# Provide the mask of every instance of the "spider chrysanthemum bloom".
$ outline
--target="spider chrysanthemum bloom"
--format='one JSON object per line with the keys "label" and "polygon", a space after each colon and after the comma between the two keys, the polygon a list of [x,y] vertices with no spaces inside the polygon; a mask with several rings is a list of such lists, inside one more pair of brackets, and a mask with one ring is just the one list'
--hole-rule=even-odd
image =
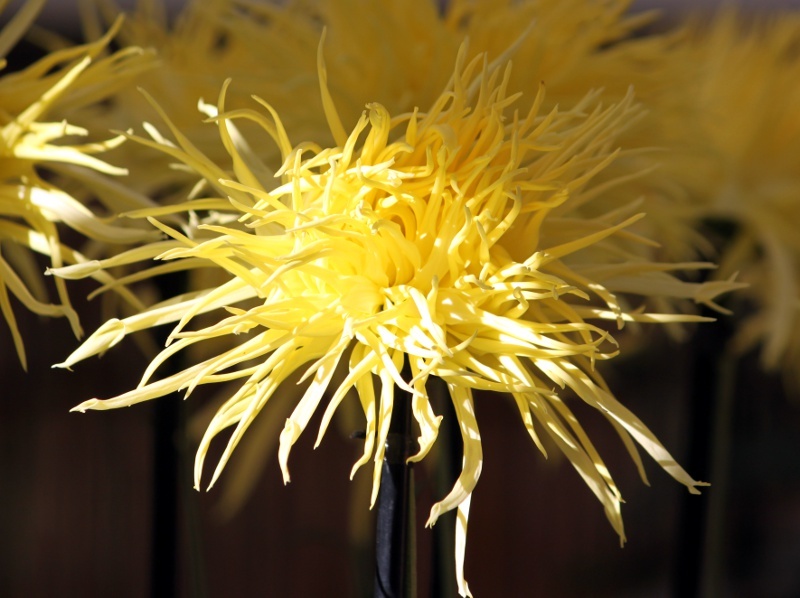
{"label": "spider chrysanthemum bloom", "polygon": [[629,13],[631,0],[458,0],[442,3],[429,0],[375,4],[366,0],[334,0],[324,3],[295,0],[280,4],[261,3],[244,0],[228,0],[226,23],[230,32],[253,53],[264,57],[262,68],[283,75],[278,81],[290,80],[295,86],[313,86],[314,50],[322,27],[327,28],[331,60],[331,92],[346,122],[358,120],[362,95],[375,98],[394,110],[410,110],[416,105],[432,104],[450,75],[452,62],[465,38],[469,37],[471,56],[486,52],[491,61],[509,53],[510,42],[518,41],[511,52],[515,60],[527,66],[512,73],[512,87],[525,88],[543,78],[556,94],[547,101],[552,104],[569,95],[574,104],[591,87],[610,87],[623,96],[633,76],[642,75],[654,82],[657,77],[650,71],[642,73],[642,68],[656,60],[665,40],[658,36],[636,38],[631,35],[653,19],[652,13]]}
{"label": "spider chrysanthemum bloom", "polygon": [[687,200],[682,209],[683,217],[701,227],[709,221],[727,223],[731,236],[720,240],[720,279],[739,270],[741,280],[750,283],[748,290],[735,296],[739,301],[737,312],[747,314],[736,332],[735,347],[742,352],[760,345],[762,365],[769,370],[782,369],[788,378],[800,383],[796,368],[800,354],[800,245],[797,234],[800,223],[800,53],[800,14],[782,13],[754,18],[729,10],[718,13],[709,21],[695,23],[671,60],[681,64],[695,79],[687,96],[689,109],[672,122],[672,150],[665,161],[665,172],[686,189]]}
{"label": "spider chrysanthemum bloom", "polygon": [[[659,96],[664,81],[674,82],[674,71],[664,78],[666,37],[633,35],[651,16],[628,14],[630,0],[595,0],[453,1],[442,6],[433,0],[392,1],[336,0],[322,3],[293,0],[283,3],[238,0],[189,0],[174,20],[167,19],[163,0],[140,1],[126,17],[117,41],[124,46],[153,48],[159,55],[159,67],[144,72],[135,82],[156,99],[182,135],[208,159],[202,168],[168,168],[169,154],[129,142],[116,151],[113,160],[130,168],[127,185],[164,203],[179,201],[189,193],[196,198],[215,186],[223,198],[231,190],[219,187],[218,178],[229,178],[233,163],[223,144],[215,143],[216,131],[196,118],[193,108],[199,98],[214,98],[224,78],[231,77],[238,83],[227,92],[227,109],[244,107],[250,93],[269,99],[294,139],[312,139],[324,147],[334,142],[317,89],[317,47],[322,27],[326,27],[330,62],[330,93],[346,131],[354,128],[366,102],[379,102],[393,115],[434,104],[452,72],[452,64],[465,37],[471,40],[469,57],[484,52],[493,63],[512,57],[519,66],[511,73],[511,88],[527,90],[514,106],[526,111],[537,96],[532,92],[543,80],[549,89],[543,107],[574,106],[591,86],[604,87],[604,98],[622,102],[632,81],[636,82],[637,95]],[[620,195],[614,188],[631,178],[640,183],[630,195],[648,196],[647,212],[664,207],[656,216],[634,222],[626,231],[660,229],[663,247],[641,243],[632,235],[611,235],[589,253],[580,251],[567,257],[579,272],[581,260],[589,259],[590,276],[600,276],[608,289],[624,291],[632,280],[615,264],[684,255],[674,250],[692,228],[672,226],[671,201],[642,180],[654,162],[652,154],[628,152],[596,175],[614,182],[590,201],[580,200],[586,212],[580,215],[576,198],[552,209],[554,218],[569,212],[583,231],[590,220],[602,225],[603,215],[620,209]],[[271,457],[276,444],[273,421],[260,417],[250,429],[249,439],[229,468],[220,499],[221,510],[231,513],[241,505],[257,479],[253,474]],[[723,288],[687,284],[680,286],[667,272],[674,264],[636,276],[634,291],[652,291],[648,306],[660,312],[688,312]],[[146,109],[145,97],[129,88],[121,90],[101,106],[70,112],[69,117],[96,127],[123,130],[137,124]],[[97,10],[84,12],[87,35],[95,39],[122,11],[113,0],[96,0]],[[654,144],[653,117],[625,123],[626,147]],[[186,278],[186,290],[192,292],[222,283],[223,269],[194,268]],[[190,360],[212,355],[233,344],[230,336],[218,336],[216,342],[193,345]],[[201,210],[186,218],[176,213],[195,241],[209,233],[194,228],[210,214]],[[275,170],[281,155],[280,148],[259,145],[257,158]],[[105,263],[121,264],[158,255],[159,248],[152,246]],[[240,146],[252,123],[239,120],[232,134]],[[203,430],[212,405],[194,418],[193,432]],[[273,413],[291,406],[289,398],[273,405]],[[116,289],[143,277],[135,275],[121,279]],[[212,207],[225,213],[230,207],[222,201]],[[182,267],[173,262],[163,265],[161,271]],[[148,319],[139,319],[135,327],[146,327]],[[162,148],[171,142],[155,135]],[[544,233],[555,235],[557,226],[550,226]],[[218,393],[219,401],[228,395],[223,387]],[[629,216],[641,208],[627,206]],[[529,236],[523,245],[532,252]],[[622,305],[631,312],[638,304]],[[609,306],[617,310],[615,296]],[[263,170],[257,178],[268,180]],[[678,323],[669,330],[682,331]]]}
{"label": "spider chrysanthemum bloom", "polygon": [[[428,109],[392,116],[383,105],[372,103],[348,134],[330,98],[320,53],[320,79],[324,108],[336,145],[329,149],[310,142],[292,145],[275,110],[259,99],[265,110],[225,110],[225,86],[216,109],[205,105],[235,166],[228,178],[172,126],[173,143],[151,128],[155,141],[138,140],[163,150],[200,174],[222,195],[149,211],[153,215],[208,209],[237,214],[242,225],[206,224],[197,240],[153,219],[171,239],[106,261],[61,269],[60,274],[74,276],[153,255],[184,268],[213,267],[227,271],[230,281],[218,287],[175,297],[136,316],[107,322],[62,364],[66,367],[109,348],[134,331],[176,321],[168,347],[151,362],[138,388],[107,400],[90,399],[75,408],[80,411],[126,406],[206,384],[239,381],[239,386],[211,421],[197,455],[195,475],[198,486],[210,441],[229,427],[234,429],[211,479],[213,485],[245,432],[282,386],[293,373],[302,371],[305,387],[280,436],[279,459],[285,481],[289,480],[288,458],[291,448],[326,399],[318,444],[341,401],[359,399],[366,422],[365,450],[352,472],[374,459],[373,496],[375,500],[396,387],[410,393],[420,449],[411,461],[422,460],[436,441],[440,420],[429,403],[426,382],[433,375],[446,381],[464,441],[463,470],[451,492],[431,508],[430,525],[444,512],[458,508],[456,571],[462,596],[470,593],[462,575],[469,499],[482,469],[482,448],[472,395],[479,389],[511,395],[532,438],[543,451],[539,433],[551,436],[602,503],[612,525],[624,539],[619,492],[602,460],[558,389],[568,389],[609,418],[644,475],[636,442],[669,473],[695,493],[698,484],[675,461],[641,421],[614,398],[593,366],[618,352],[612,336],[590,320],[661,322],[699,318],[626,309],[608,286],[569,266],[569,256],[601,247],[639,217],[610,213],[593,221],[571,216],[564,206],[591,200],[590,179],[614,159],[614,136],[638,111],[631,98],[607,107],[597,106],[592,95],[573,110],[541,112],[542,88],[524,113],[511,109],[519,94],[509,93],[510,64],[492,68],[482,56],[468,62],[462,50],[448,88]],[[198,343],[238,334],[237,346],[161,379],[153,378],[164,361]],[[238,143],[234,120],[256,121],[274,140],[285,158],[273,177],[250,145]],[[683,283],[632,285],[638,275],[665,274],[663,265],[636,261],[618,265],[633,294],[684,292]],[[190,330],[195,315],[218,313],[215,324]],[[331,385],[336,369],[345,370],[338,384]],[[524,238],[524,254],[513,244]]]}
{"label": "spider chrysanthemum bloom", "polygon": [[[81,333],[77,315],[70,303],[64,280],[55,279],[56,303],[48,303],[46,286],[34,254],[43,254],[53,268],[82,259],[75,251],[62,243],[59,228],[60,223],[91,239],[116,245],[151,239],[151,232],[115,226],[98,217],[71,192],[86,178],[124,174],[125,170],[110,165],[94,156],[119,144],[121,137],[103,141],[76,144],[74,140],[86,136],[88,131],[64,121],[48,122],[48,115],[66,106],[90,103],[113,91],[133,72],[145,67],[149,57],[132,47],[105,58],[98,58],[113,34],[113,30],[95,43],[66,49],[49,54],[18,72],[0,74],[0,308],[11,332],[20,362],[26,367],[24,345],[14,314],[12,296],[30,311],[40,315],[66,317],[76,335]],[[0,57],[4,58],[28,28],[44,2],[35,0],[24,4],[0,34]],[[132,295],[121,289],[136,306],[142,306]],[[56,180],[54,171],[67,177]],[[98,277],[106,281],[110,278],[101,272]]]}
{"label": "spider chrysanthemum bloom", "polygon": [[[331,95],[347,128],[355,125],[366,102],[378,101],[393,113],[407,112],[418,106],[431,106],[450,77],[452,65],[461,45],[469,38],[469,57],[485,53],[491,62],[512,58],[521,66],[512,73],[511,86],[516,89],[533,89],[543,80],[548,87],[547,107],[559,104],[575,105],[590,88],[602,88],[615,100],[621,100],[634,80],[639,90],[657,93],[663,82],[658,75],[669,39],[662,36],[633,36],[643,25],[653,20],[652,13],[629,13],[630,0],[458,0],[442,3],[431,0],[390,1],[378,4],[365,0],[334,0],[323,3],[293,0],[283,3],[263,3],[246,0],[225,0],[220,21],[230,40],[260,60],[254,68],[244,69],[250,90],[268,98],[291,130],[312,131],[316,138],[328,138],[327,123],[295,101],[298,92],[312,96],[316,82],[316,45],[323,27],[327,29]],[[533,102],[532,93],[519,102]]]}

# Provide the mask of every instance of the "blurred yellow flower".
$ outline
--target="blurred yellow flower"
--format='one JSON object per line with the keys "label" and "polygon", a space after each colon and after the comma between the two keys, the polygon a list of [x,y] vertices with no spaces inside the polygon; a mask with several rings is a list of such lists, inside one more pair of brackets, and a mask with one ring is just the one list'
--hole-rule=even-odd
{"label": "blurred yellow flower", "polygon": [[[76,336],[81,334],[77,313],[71,308],[64,280],[54,280],[59,303],[49,304],[40,268],[32,254],[37,253],[48,257],[50,265],[57,267],[83,259],[76,251],[62,244],[58,228],[61,223],[89,238],[107,243],[120,244],[152,239],[151,232],[114,226],[95,216],[92,211],[42,171],[59,172],[78,182],[87,176],[84,172],[118,175],[126,172],[100,160],[92,155],[118,145],[122,138],[76,145],[69,139],[88,135],[86,130],[63,121],[47,122],[42,119],[59,107],[97,101],[105,93],[110,93],[132,72],[145,67],[149,57],[131,47],[106,58],[97,58],[115,33],[113,29],[97,42],[53,52],[20,71],[0,75],[0,309],[10,329],[22,367],[27,368],[24,344],[15,319],[11,295],[32,312],[41,315],[67,317]],[[43,0],[32,0],[23,4],[0,34],[0,68],[5,67],[5,57],[28,28],[43,5]],[[124,289],[119,289],[135,305],[141,307],[141,303]],[[110,281],[108,274],[98,273],[100,280]]]}
{"label": "blurred yellow flower", "polygon": [[[566,101],[570,106],[580,100],[589,88],[612,88],[616,96],[623,97],[635,74],[654,81],[653,71],[641,68],[654,60],[663,43],[657,36],[635,39],[630,35],[654,17],[650,13],[628,14],[631,0],[456,0],[442,4],[429,0],[394,1],[377,4],[366,0],[334,0],[323,3],[294,0],[279,4],[230,0],[226,24],[231,35],[254,56],[263,57],[260,73],[276,75],[262,82],[281,103],[275,107],[294,121],[300,108],[291,104],[292,91],[313,91],[314,52],[322,27],[328,31],[332,96],[347,128],[356,122],[366,101],[378,101],[395,113],[434,103],[450,77],[452,64],[465,39],[469,39],[469,58],[485,52],[491,62],[511,58],[525,68],[515,69],[510,82],[512,88],[532,90],[542,80],[548,88],[547,106]],[[520,102],[533,101],[532,94]]]}
{"label": "blurred yellow flower", "polygon": [[690,27],[685,40],[669,58],[691,74],[690,93],[678,88],[673,93],[686,94],[687,108],[672,124],[672,150],[665,159],[665,173],[686,189],[686,203],[681,209],[682,217],[698,226],[710,222],[727,223],[732,237],[717,239],[721,249],[719,279],[739,270],[742,280],[751,284],[746,292],[735,295],[733,305],[745,317],[735,336],[735,348],[743,352],[760,344],[763,367],[774,370],[779,368],[800,387],[797,364],[800,359],[800,215],[800,59],[800,14],[780,13],[755,18],[726,9],[709,21],[698,21]]}
{"label": "blurred yellow flower", "polygon": [[[541,80],[548,86],[547,108],[559,103],[573,105],[591,88],[604,88],[608,96],[620,101],[634,79],[638,88],[661,88],[662,80],[658,75],[663,40],[655,36],[632,38],[631,34],[653,18],[650,14],[628,15],[629,0],[500,0],[454,0],[441,9],[435,0],[413,0],[376,3],[366,0],[255,2],[244,0],[189,0],[172,24],[167,21],[164,1],[139,2],[127,15],[119,37],[121,44],[156,49],[162,64],[142,75],[136,83],[157,99],[181,131],[219,166],[227,167],[228,156],[217,149],[207,130],[191,117],[197,98],[213,99],[225,79],[232,78],[240,85],[230,90],[228,101],[231,108],[245,107],[251,93],[269,99],[294,139],[313,139],[324,145],[333,143],[316,89],[316,48],[323,27],[327,28],[331,78],[330,92],[347,130],[356,125],[366,102],[379,102],[394,114],[433,104],[447,83],[459,47],[469,37],[470,58],[484,52],[492,62],[512,58],[525,68],[514,69],[511,86],[528,92],[520,101],[531,102]],[[150,165],[163,157],[126,143],[124,161],[135,175],[133,183],[149,192],[172,193],[179,184],[190,187],[197,181],[183,171],[158,168],[154,177]],[[142,96],[124,89],[102,108],[75,115],[76,122],[102,123],[105,128],[123,130],[136,125],[146,109]],[[85,12],[86,29],[93,38],[124,11],[111,0],[97,1],[98,10]]]}
{"label": "blurred yellow flower", "polygon": [[[82,13],[87,38],[99,38],[109,25],[125,16],[116,40],[121,46],[147,48],[158,55],[158,68],[144,70],[124,88],[119,89],[102,107],[90,106],[69,112],[69,117],[75,122],[109,130],[126,130],[139,124],[150,108],[143,94],[137,92],[137,86],[156,97],[185,136],[208,153],[214,163],[229,167],[227,153],[217,145],[217,133],[196,118],[196,105],[199,98],[214,99],[223,83],[228,76],[246,84],[251,93],[263,93],[276,87],[274,81],[280,74],[271,59],[265,60],[264,52],[253,52],[243,42],[237,28],[244,21],[235,0],[189,0],[174,19],[168,19],[166,3],[161,0],[139,2],[130,10],[124,10],[112,0],[100,0],[88,4]],[[169,157],[136,144],[125,144],[112,153],[115,160],[126,165],[131,174],[126,183],[132,188],[163,203],[179,202],[199,182],[196,175],[183,169],[169,168]],[[230,99],[232,106],[244,106],[250,96],[233,93]],[[313,61],[318,34],[310,50]],[[317,77],[312,68],[311,76],[314,85]]]}
{"label": "blurred yellow flower", "polygon": [[[195,477],[198,487],[210,441],[227,428],[235,428],[209,483],[214,484],[246,430],[292,373],[303,372],[304,391],[280,434],[279,460],[285,481],[289,482],[288,453],[330,389],[317,440],[319,444],[335,411],[354,388],[366,420],[365,450],[352,472],[373,459],[373,503],[377,493],[395,386],[410,393],[420,449],[410,460],[421,461],[435,442],[440,421],[429,403],[425,382],[433,375],[446,381],[464,441],[463,470],[451,492],[431,508],[429,526],[444,512],[458,508],[456,567],[460,594],[470,595],[463,573],[468,508],[482,465],[482,447],[473,402],[474,390],[510,393],[534,442],[544,452],[539,435],[545,433],[565,454],[601,502],[612,525],[624,540],[619,492],[599,454],[564,400],[567,389],[601,412],[620,435],[644,477],[635,441],[675,478],[696,494],[698,483],[679,466],[643,423],[613,397],[594,365],[617,354],[616,341],[600,323],[702,321],[696,316],[641,310],[637,296],[688,297],[709,302],[729,285],[695,286],[671,277],[669,270],[696,268],[699,264],[658,264],[616,250],[612,238],[643,242],[624,230],[641,217],[627,205],[589,220],[572,211],[597,197],[589,182],[615,159],[615,138],[639,112],[630,94],[617,103],[602,107],[591,93],[571,109],[542,111],[543,87],[522,111],[513,109],[521,94],[510,91],[510,63],[490,64],[482,54],[470,60],[463,46],[446,90],[426,109],[393,115],[380,103],[370,103],[353,128],[345,128],[330,93],[320,45],[317,61],[323,109],[335,147],[309,142],[292,145],[275,108],[256,97],[263,110],[226,109],[227,82],[216,106],[200,105],[215,124],[234,171],[226,174],[164,116],[174,141],[148,125],[152,139],[136,139],[181,161],[219,194],[172,206],[138,211],[171,238],[108,259],[59,269],[57,275],[83,277],[111,266],[155,258],[175,264],[174,269],[217,268],[229,274],[224,285],[176,296],[130,318],[109,320],[59,366],[67,367],[108,349],[135,331],[176,321],[167,346],[150,364],[137,388],[108,400],[91,399],[74,408],[79,411],[122,407],[207,384],[235,381],[240,385],[211,421],[197,453]],[[156,381],[157,369],[169,358],[197,344],[238,334],[237,345]],[[273,171],[235,127],[244,120],[258,124],[280,150],[283,165]],[[205,214],[207,223],[180,231],[156,219],[180,212]],[[219,313],[214,324],[189,329],[197,315]],[[345,370],[343,379],[331,387],[336,369]],[[411,379],[400,375],[407,362]],[[159,273],[159,265],[141,275]]]}

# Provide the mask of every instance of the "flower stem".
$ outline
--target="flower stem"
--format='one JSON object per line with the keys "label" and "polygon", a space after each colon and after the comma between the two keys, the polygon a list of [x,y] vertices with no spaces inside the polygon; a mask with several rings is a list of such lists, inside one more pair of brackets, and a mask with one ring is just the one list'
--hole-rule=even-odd
{"label": "flower stem", "polygon": [[177,541],[179,458],[177,446],[174,440],[179,428],[180,418],[180,403],[177,397],[169,397],[174,400],[156,401],[154,407],[154,424],[153,505],[151,547],[151,564],[150,595],[154,598],[167,598],[175,595],[177,588]]}
{"label": "flower stem", "polygon": [[[402,389],[395,388],[392,415],[383,464],[380,488],[377,500],[376,543],[376,567],[374,591],[375,598],[412,598],[416,593],[415,530],[413,512],[413,466],[407,461],[413,450],[411,396]],[[404,378],[409,378],[407,365],[403,372]]]}
{"label": "flower stem", "polygon": [[[179,574],[180,549],[180,521],[185,521],[192,541],[188,564],[192,578],[191,595],[197,597],[204,596],[204,584],[200,582],[202,570],[198,556],[200,552],[198,544],[199,528],[197,508],[189,508],[188,502],[196,501],[195,497],[179,492],[179,488],[187,487],[191,480],[183,457],[185,440],[185,417],[183,401],[177,392],[155,403],[153,414],[154,423],[153,440],[153,468],[150,596],[154,598],[170,598],[180,593]],[[165,298],[184,291],[189,287],[184,273],[179,273],[158,282],[160,297]],[[162,375],[167,376],[181,370],[183,366],[183,355],[176,355],[162,367]],[[164,330],[157,330],[154,336],[159,345],[165,345],[168,332]],[[186,508],[181,514],[181,506]]]}
{"label": "flower stem", "polygon": [[[443,416],[438,432],[437,445],[439,452],[435,461],[434,488],[436,496],[445,496],[456,482],[461,470],[461,458],[463,447],[456,413],[445,382],[436,376],[429,379],[429,394],[436,407],[435,411]],[[453,574],[453,564],[455,560],[455,542],[456,512],[452,511],[442,515],[432,529],[432,560],[430,586],[430,596],[455,596],[457,592],[456,578]]]}
{"label": "flower stem", "polygon": [[714,491],[709,493],[708,513],[706,523],[703,561],[704,565],[704,574],[701,580],[701,596],[712,598],[724,595],[726,574],[725,567],[726,531],[725,522],[730,498],[731,455],[733,448],[734,407],[738,360],[729,350],[721,354],[718,375],[718,394],[716,404],[710,461],[710,478]]}
{"label": "flower stem", "polygon": [[720,514],[710,510],[723,508],[726,500],[727,483],[719,477],[727,464],[724,454],[730,450],[731,403],[733,399],[732,379],[736,372],[728,348],[731,335],[730,324],[721,320],[696,334],[694,346],[695,350],[689,408],[689,445],[686,460],[687,469],[699,479],[711,481],[711,487],[701,496],[686,495],[680,505],[679,522],[675,560],[674,595],[689,598],[704,596],[711,598],[719,594],[707,594],[701,591],[711,581],[712,586],[719,589],[718,555],[709,554],[709,549],[719,550],[719,531],[714,529]]}

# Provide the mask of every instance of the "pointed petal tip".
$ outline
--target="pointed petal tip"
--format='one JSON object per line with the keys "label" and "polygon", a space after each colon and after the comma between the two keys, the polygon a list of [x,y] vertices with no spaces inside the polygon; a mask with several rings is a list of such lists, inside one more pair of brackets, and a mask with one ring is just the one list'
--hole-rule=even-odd
{"label": "pointed petal tip", "polygon": [[428,519],[425,525],[426,528],[431,528],[437,523],[438,519],[441,514],[439,505],[435,504],[432,508]]}
{"label": "pointed petal tip", "polygon": [[102,402],[99,399],[93,398],[82,403],[70,409],[70,412],[76,412],[85,413],[88,409],[93,409]]}

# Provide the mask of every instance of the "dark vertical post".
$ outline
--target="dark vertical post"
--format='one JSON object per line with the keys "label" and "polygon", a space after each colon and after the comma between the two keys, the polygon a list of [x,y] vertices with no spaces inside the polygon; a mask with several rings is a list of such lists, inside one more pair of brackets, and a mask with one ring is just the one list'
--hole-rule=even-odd
{"label": "dark vertical post", "polygon": [[[461,457],[463,453],[463,445],[457,418],[446,383],[439,378],[431,378],[429,384],[429,395],[437,413],[443,416],[437,437],[438,458],[434,465],[434,490],[436,496],[445,496],[453,486],[461,471]],[[451,511],[442,515],[432,529],[432,556],[430,586],[430,597],[457,596],[457,588],[453,565],[455,561],[455,546],[456,512]]]}
{"label": "dark vertical post", "polygon": [[[706,547],[709,516],[709,495],[724,492],[724,488],[716,485],[712,475],[712,463],[716,436],[722,432],[717,426],[730,423],[714,421],[720,410],[721,397],[728,344],[731,336],[729,323],[722,319],[714,323],[702,325],[695,333],[693,345],[694,352],[691,390],[689,394],[689,443],[685,464],[686,470],[697,479],[711,482],[712,486],[704,490],[701,496],[686,494],[680,504],[674,563],[673,596],[683,598],[695,598],[700,596],[707,565],[704,547]],[[718,317],[716,313],[704,310],[702,315]]]}
{"label": "dark vertical post", "polygon": [[738,359],[728,349],[720,356],[719,375],[710,460],[710,481],[714,491],[709,493],[703,554],[704,574],[700,582],[700,596],[707,598],[715,598],[725,595],[726,538],[727,534],[726,521],[731,489],[730,479],[731,455],[733,449],[734,405],[736,397]]}
{"label": "dark vertical post", "polygon": [[[178,595],[179,527],[179,501],[178,484],[184,482],[181,473],[181,458],[180,451],[183,433],[182,416],[182,399],[177,392],[153,402],[153,474],[150,597],[155,598],[171,598]],[[177,273],[158,281],[158,288],[162,299],[184,292],[188,285],[186,273]],[[177,354],[162,367],[161,375],[166,376],[180,371],[182,356]],[[159,346],[164,347],[169,330],[158,329],[154,336]]]}
{"label": "dark vertical post", "polygon": [[[375,598],[406,598],[413,595],[415,583],[414,542],[414,522],[411,517],[413,496],[412,465],[406,462],[413,451],[411,398],[407,392],[396,387],[390,429],[387,437],[380,488],[377,500],[376,543],[376,567],[374,593]],[[403,378],[408,380],[408,366],[403,371]]]}
{"label": "dark vertical post", "polygon": [[179,430],[180,416],[180,399],[176,396],[168,396],[154,402],[153,506],[151,544],[151,588],[150,597],[155,598],[170,598],[177,595],[178,504],[179,457],[175,437]]}

